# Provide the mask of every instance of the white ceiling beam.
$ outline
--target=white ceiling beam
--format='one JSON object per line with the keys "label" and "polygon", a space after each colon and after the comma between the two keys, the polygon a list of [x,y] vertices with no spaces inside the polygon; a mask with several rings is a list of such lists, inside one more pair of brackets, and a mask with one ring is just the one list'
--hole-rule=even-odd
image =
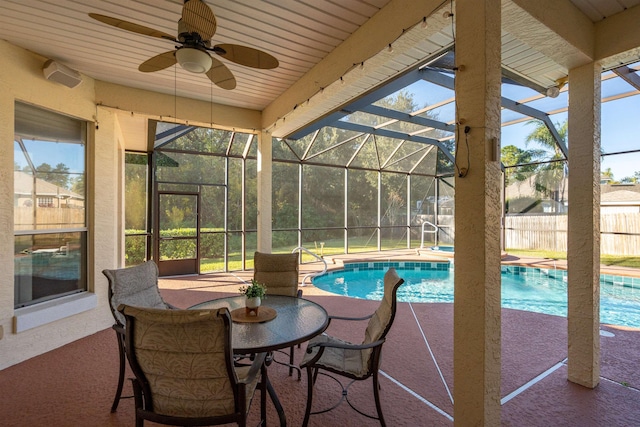
{"label": "white ceiling beam", "polygon": [[625,65],[631,61],[637,61],[640,57],[640,33],[637,29],[640,18],[640,5],[628,9],[624,11],[611,16],[595,24],[595,33],[596,37],[595,48],[595,55],[596,59],[601,61],[604,69],[612,68],[621,65]]}
{"label": "white ceiling beam", "polygon": [[530,47],[540,52],[568,70],[593,61],[595,56],[595,34],[593,22],[568,0],[502,0],[502,29]]}

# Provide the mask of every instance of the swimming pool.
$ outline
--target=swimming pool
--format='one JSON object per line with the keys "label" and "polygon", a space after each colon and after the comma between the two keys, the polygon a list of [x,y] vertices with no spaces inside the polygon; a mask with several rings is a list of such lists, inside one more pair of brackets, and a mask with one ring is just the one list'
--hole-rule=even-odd
{"label": "swimming pool", "polygon": [[[453,282],[454,272],[449,263],[427,262],[366,262],[360,263],[346,264],[344,270],[334,271],[313,279],[313,284],[320,289],[341,295],[364,299],[381,300],[383,293],[382,277],[389,267],[395,267],[399,274],[406,282],[398,289],[398,300],[406,302],[453,302]],[[502,307],[561,316],[567,316],[567,276],[565,270],[510,266],[502,265]],[[640,278],[606,275],[601,275],[601,323],[620,325],[640,328]]]}
{"label": "swimming pool", "polygon": [[454,255],[454,247],[452,246],[433,246],[426,248],[430,251],[435,255],[453,259]]}

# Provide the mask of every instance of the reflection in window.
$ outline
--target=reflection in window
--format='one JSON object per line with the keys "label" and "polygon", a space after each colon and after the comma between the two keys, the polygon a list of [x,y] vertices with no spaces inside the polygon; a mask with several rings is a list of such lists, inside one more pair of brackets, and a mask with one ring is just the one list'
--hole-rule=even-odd
{"label": "reflection in window", "polygon": [[86,240],[87,234],[85,214],[85,124],[77,120],[25,104],[15,103],[14,168],[14,230],[15,238],[14,275],[15,307],[22,307],[87,289],[86,270]]}
{"label": "reflection in window", "polygon": [[22,307],[54,298],[86,290],[86,232],[75,232],[73,233],[53,233],[30,235],[19,235],[15,237],[14,272],[15,295],[14,300],[16,308]]}

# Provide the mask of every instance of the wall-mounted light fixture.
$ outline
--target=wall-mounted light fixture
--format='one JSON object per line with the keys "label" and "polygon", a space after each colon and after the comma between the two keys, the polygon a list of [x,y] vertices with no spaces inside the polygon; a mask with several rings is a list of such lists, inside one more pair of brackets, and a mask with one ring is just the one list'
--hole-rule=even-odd
{"label": "wall-mounted light fixture", "polygon": [[184,47],[177,50],[175,54],[177,61],[184,70],[195,73],[206,73],[212,67],[212,59],[208,53],[200,49],[188,47]]}

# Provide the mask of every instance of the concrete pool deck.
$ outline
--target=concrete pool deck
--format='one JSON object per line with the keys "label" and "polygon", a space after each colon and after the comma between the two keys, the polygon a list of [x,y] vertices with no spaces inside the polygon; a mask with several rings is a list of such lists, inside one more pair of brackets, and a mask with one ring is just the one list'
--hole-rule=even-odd
{"label": "concrete pool deck", "polygon": [[[640,331],[602,325],[601,348],[600,384],[592,390],[567,381],[567,323],[565,318],[516,310],[502,309],[501,387],[501,426],[633,426],[640,420]],[[0,388],[7,391],[0,403],[0,418],[2,426],[131,426],[134,422],[133,400],[122,400],[116,414],[109,411],[117,380],[117,346],[114,333],[110,328],[0,371]],[[452,426],[453,405],[450,397],[453,381],[453,305],[438,303],[399,303],[396,319],[383,349],[381,385],[382,406],[388,426]],[[160,279],[161,292],[167,301],[182,308],[237,292],[241,284],[252,277],[252,271]],[[289,375],[286,367],[273,363],[269,368],[269,376],[283,404],[290,426],[301,426],[306,398],[306,375],[299,381]],[[337,296],[308,286],[303,289],[304,297],[318,302],[332,315],[358,316],[371,313],[377,306],[377,302]],[[338,425],[342,427],[379,426],[377,422],[360,416],[343,403],[333,411],[312,417],[310,426]],[[390,258],[420,261],[426,260],[404,251],[337,256],[330,266],[339,269],[341,262],[371,260],[386,261]],[[365,411],[374,411],[370,380],[355,383],[350,390],[356,404]],[[361,341],[363,331],[335,320],[327,332],[348,340]],[[332,383],[319,381],[314,402],[333,402],[341,394]],[[322,263],[301,265],[300,280],[309,272],[321,269]],[[253,402],[250,425],[255,425],[260,407]],[[276,425],[275,410],[268,404],[269,426]],[[295,353],[298,363],[304,353],[304,345]],[[549,260],[541,260],[545,268],[550,268]],[[127,381],[125,395],[130,393],[131,386]]]}
{"label": "concrete pool deck", "polygon": [[[601,382],[593,391],[567,381],[567,318],[507,309],[502,309],[502,426],[623,426],[636,425],[640,415],[640,373],[637,368],[640,357],[640,330],[616,326],[601,325]],[[385,411],[389,425],[452,425],[453,406],[450,397],[453,374],[453,304],[400,303],[396,321],[388,339],[394,344],[385,346],[382,368],[390,382],[384,389]],[[447,258],[415,254],[415,249],[325,256],[330,271],[352,262],[397,261],[448,262]],[[376,302],[339,297],[311,286],[304,286],[303,296],[323,304],[332,315],[358,315],[363,307],[375,308]],[[236,293],[241,280],[250,280],[252,271],[202,277],[188,283],[191,289],[213,286],[212,290]],[[542,268],[566,268],[566,260],[507,257],[502,264]],[[332,423],[356,426],[377,424],[347,411],[355,419],[352,423],[328,414],[312,418],[312,425],[326,425]],[[640,270],[614,266],[602,266],[602,274],[640,277]],[[320,261],[300,265],[300,280],[309,273],[321,271],[324,266]],[[185,279],[164,279],[161,286],[174,288]],[[436,361],[430,358],[427,345],[433,350]],[[414,413],[413,422],[406,412]],[[300,391],[304,399],[306,393],[303,387]]]}

